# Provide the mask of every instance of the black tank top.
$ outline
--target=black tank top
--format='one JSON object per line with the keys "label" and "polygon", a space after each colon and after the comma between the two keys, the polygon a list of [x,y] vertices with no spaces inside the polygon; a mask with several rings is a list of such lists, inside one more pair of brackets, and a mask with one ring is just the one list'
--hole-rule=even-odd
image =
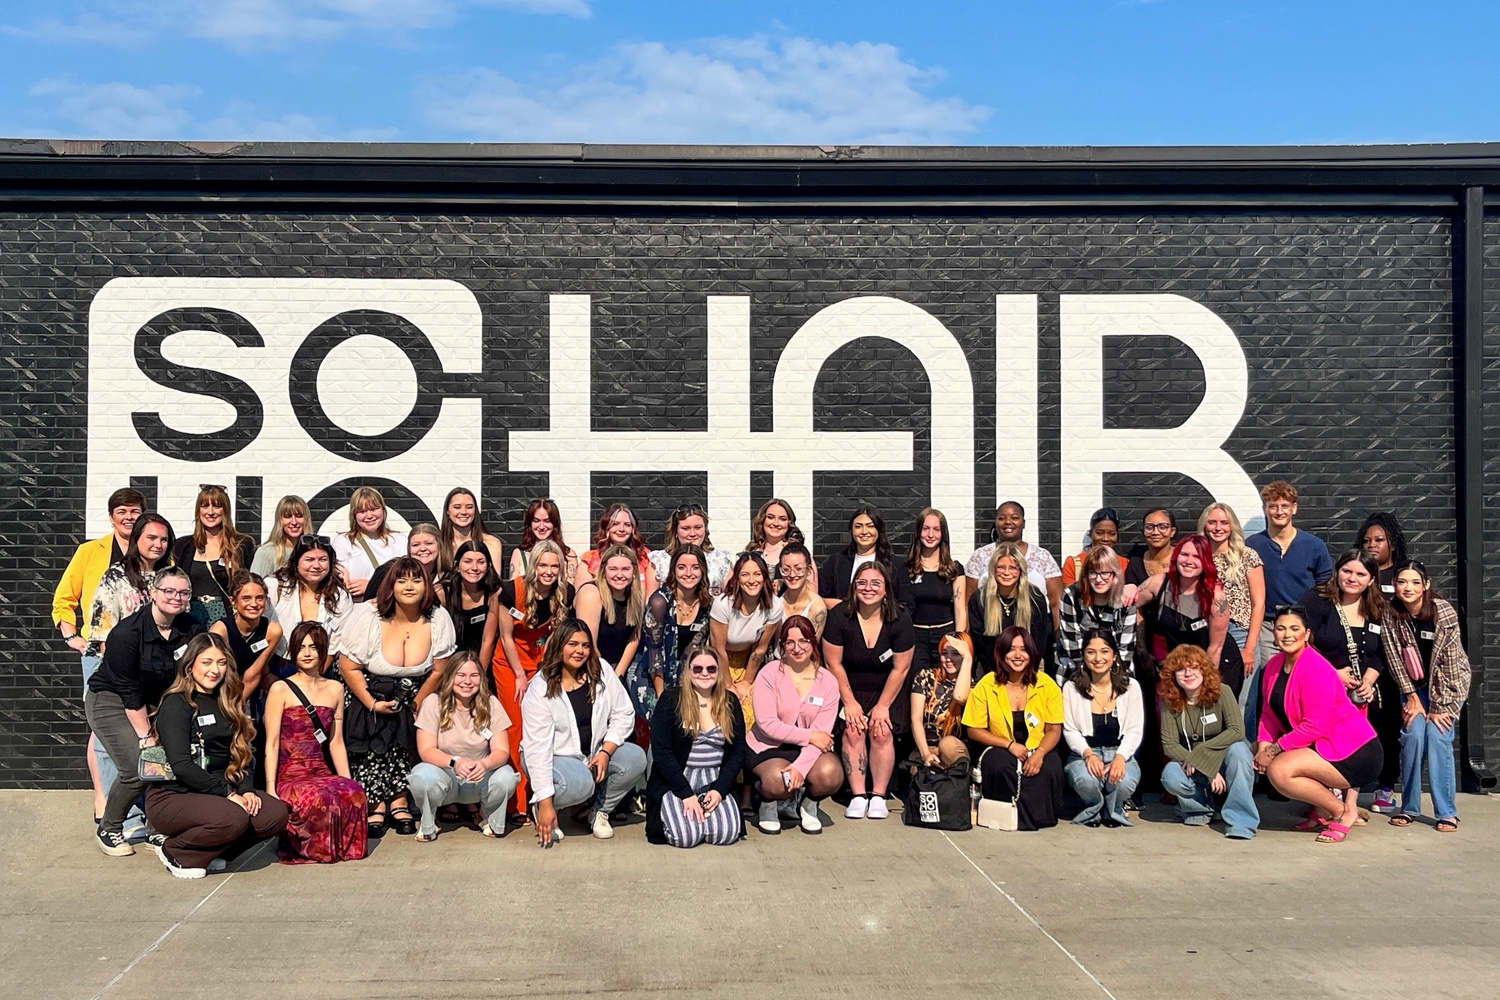
{"label": "black tank top", "polygon": [[472,609],[460,609],[454,617],[454,623],[457,631],[456,648],[476,653],[480,652],[488,617],[489,601],[487,600]]}
{"label": "black tank top", "polygon": [[270,618],[263,615],[248,638],[240,633],[235,618],[232,614],[225,622],[229,645],[235,659],[238,670],[242,677],[264,651],[267,647],[266,639]]}
{"label": "black tank top", "polygon": [[910,591],[913,603],[912,612],[913,624],[920,627],[943,626],[954,622],[953,582],[942,579],[938,572],[925,572],[912,579]]}
{"label": "black tank top", "polygon": [[599,655],[613,666],[619,667],[621,657],[636,632],[636,627],[627,623],[627,601],[615,599],[612,593],[606,593],[606,599],[614,601],[614,612],[615,622],[611,624],[601,608],[598,642]]}

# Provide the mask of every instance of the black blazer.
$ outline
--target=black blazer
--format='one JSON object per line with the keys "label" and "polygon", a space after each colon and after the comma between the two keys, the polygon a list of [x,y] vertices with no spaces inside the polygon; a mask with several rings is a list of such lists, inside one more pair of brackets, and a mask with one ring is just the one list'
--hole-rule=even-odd
{"label": "black blazer", "polygon": [[[646,791],[647,805],[646,834],[649,842],[659,844],[667,843],[661,815],[661,802],[669,792],[683,799],[695,794],[684,773],[684,766],[690,754],[693,738],[682,729],[678,721],[680,688],[672,687],[663,692],[651,717],[652,770]],[[710,788],[720,793],[724,801],[719,808],[739,808],[732,793],[748,760],[748,748],[741,702],[732,691],[728,697],[735,730],[726,745],[718,778]]]}
{"label": "black blazer", "polygon": [[[855,557],[844,550],[835,552],[825,559],[818,569],[819,596],[826,599],[848,600],[849,592]],[[905,561],[895,558],[894,554],[889,564],[895,589],[894,597],[897,603],[908,610],[913,606],[909,576]]]}

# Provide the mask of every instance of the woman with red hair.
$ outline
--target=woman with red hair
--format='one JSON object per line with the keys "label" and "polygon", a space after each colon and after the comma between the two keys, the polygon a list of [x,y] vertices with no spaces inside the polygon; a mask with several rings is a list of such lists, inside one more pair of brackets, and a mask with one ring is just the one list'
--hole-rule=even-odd
{"label": "woman with red hair", "polygon": [[1184,644],[1173,650],[1161,665],[1157,689],[1161,704],[1161,733],[1163,750],[1168,760],[1161,774],[1162,786],[1177,798],[1176,812],[1186,825],[1207,825],[1213,817],[1215,799],[1222,797],[1221,815],[1226,827],[1225,836],[1234,839],[1253,839],[1260,821],[1253,795],[1254,775],[1253,756],[1247,743],[1238,700],[1222,683],[1217,665],[1201,647]]}
{"label": "woman with red hair", "polygon": [[1137,601],[1142,606],[1154,601],[1156,605],[1156,624],[1152,634],[1153,656],[1158,662],[1164,661],[1169,651],[1185,643],[1202,648],[1219,667],[1221,678],[1237,695],[1244,676],[1238,645],[1228,633],[1230,621],[1228,600],[1214,564],[1211,542],[1203,536],[1194,534],[1185,537],[1174,547],[1167,572],[1154,575],[1138,588]]}
{"label": "woman with red hair", "polygon": [[650,551],[639,529],[639,522],[630,507],[623,503],[614,503],[605,508],[594,534],[592,547],[580,557],[573,581],[576,588],[581,588],[596,577],[604,551],[614,546],[625,546],[637,555],[639,576],[645,585],[644,594],[654,593],[658,585],[655,572],[649,559]]}

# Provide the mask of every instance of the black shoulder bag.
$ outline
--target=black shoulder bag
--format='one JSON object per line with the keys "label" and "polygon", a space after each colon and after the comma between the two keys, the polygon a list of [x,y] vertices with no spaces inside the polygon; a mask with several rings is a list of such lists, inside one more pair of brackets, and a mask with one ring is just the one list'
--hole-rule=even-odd
{"label": "black shoulder bag", "polygon": [[314,729],[314,736],[319,746],[326,764],[331,775],[339,776],[331,754],[330,743],[331,737],[323,725],[318,714],[304,692],[291,679],[287,679],[283,682],[294,694],[308,714]]}

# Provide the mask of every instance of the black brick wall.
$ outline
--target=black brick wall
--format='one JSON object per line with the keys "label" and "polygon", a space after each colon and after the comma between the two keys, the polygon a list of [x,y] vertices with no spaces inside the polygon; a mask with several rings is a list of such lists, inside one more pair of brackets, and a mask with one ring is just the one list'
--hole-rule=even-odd
{"label": "black brick wall", "polygon": [[[1228,449],[1257,483],[1284,476],[1300,485],[1302,525],[1342,550],[1371,509],[1396,511],[1412,545],[1451,592],[1455,546],[1452,378],[1451,220],[1446,215],[1245,213],[829,217],[704,215],[534,216],[203,214],[0,214],[0,335],[6,367],[0,397],[8,488],[0,494],[0,590],[10,625],[0,636],[0,785],[51,787],[80,785],[83,728],[76,659],[50,640],[50,594],[84,527],[88,304],[105,281],[122,276],[450,278],[475,293],[484,313],[485,373],[471,388],[485,400],[486,515],[511,544],[525,500],[548,488],[545,475],[506,473],[505,432],[546,427],[548,294],[593,295],[594,426],[701,429],[706,425],[705,295],[752,295],[752,420],[758,429],[771,423],[771,368],[787,340],[819,308],[860,293],[889,295],[914,303],[940,320],[963,346],[975,378],[975,487],[980,531],[987,531],[995,473],[994,295],[1036,293],[1040,299],[1042,506],[1031,516],[1031,533],[1061,558],[1079,543],[1058,538],[1059,293],[1176,293],[1206,305],[1239,335],[1250,364],[1250,403]],[[904,547],[911,516],[927,499],[929,391],[917,359],[897,345],[841,350],[819,378],[819,427],[856,429],[872,421],[918,431],[914,474],[818,475],[819,534],[826,544],[843,529],[836,496],[879,501]],[[1170,339],[1142,338],[1117,345],[1107,360],[1106,410],[1113,426],[1178,424],[1203,394],[1202,369]],[[598,474],[593,507],[619,497],[635,505],[654,543],[670,506],[705,493],[701,474]],[[1132,520],[1163,495],[1189,520],[1209,501],[1201,486],[1177,476],[1119,475],[1107,479],[1108,498]],[[715,512],[714,534],[726,549],[744,543],[748,512]],[[1492,498],[1500,487],[1500,448],[1491,448],[1487,474]],[[1500,745],[1500,712],[1484,719],[1489,744]],[[1491,249],[1491,284],[1500,286],[1500,249]],[[1486,371],[1500,373],[1500,346],[1491,344]],[[1488,678],[1489,703],[1500,707],[1500,678]],[[1500,439],[1500,420],[1491,411],[1488,434]],[[189,511],[166,511],[175,523],[190,523]]]}

